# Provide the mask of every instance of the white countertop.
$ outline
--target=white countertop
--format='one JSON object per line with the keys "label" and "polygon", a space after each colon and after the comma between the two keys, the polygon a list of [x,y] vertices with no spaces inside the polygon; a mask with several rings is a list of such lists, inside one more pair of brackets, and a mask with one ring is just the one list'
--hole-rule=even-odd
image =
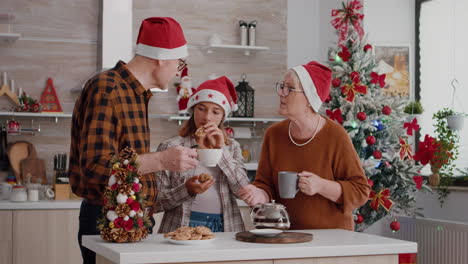
{"label": "white countertop", "polygon": [[7,200],[0,200],[0,210],[42,210],[47,209],[51,210],[56,209],[79,209],[81,205],[81,200],[42,200],[35,202],[14,202]]}
{"label": "white countertop", "polygon": [[225,233],[216,233],[216,240],[208,245],[189,246],[185,245],[177,245],[170,243],[160,234],[150,235],[142,242],[126,244],[111,243],[104,241],[98,236],[83,236],[83,245],[100,255],[116,263],[126,264],[135,263],[166,263],[189,262],[218,261],[273,259],[301,258],[324,257],[351,256],[411,253],[417,253],[417,243],[367,234],[335,229],[327,230],[302,230],[301,232],[313,233],[314,237],[312,241],[304,243],[284,244],[266,244],[242,242],[235,240],[235,232]]}

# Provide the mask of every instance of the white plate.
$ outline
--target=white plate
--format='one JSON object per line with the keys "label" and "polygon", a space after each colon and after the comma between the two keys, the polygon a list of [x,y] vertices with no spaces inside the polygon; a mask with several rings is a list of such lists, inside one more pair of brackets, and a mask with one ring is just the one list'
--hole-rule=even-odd
{"label": "white plate", "polygon": [[171,243],[181,245],[204,245],[212,243],[215,239],[216,238],[204,240],[176,240],[169,238],[167,238],[165,239]]}
{"label": "white plate", "polygon": [[250,232],[258,236],[262,236],[271,237],[278,235],[283,232],[282,230],[274,229],[254,229],[249,231]]}

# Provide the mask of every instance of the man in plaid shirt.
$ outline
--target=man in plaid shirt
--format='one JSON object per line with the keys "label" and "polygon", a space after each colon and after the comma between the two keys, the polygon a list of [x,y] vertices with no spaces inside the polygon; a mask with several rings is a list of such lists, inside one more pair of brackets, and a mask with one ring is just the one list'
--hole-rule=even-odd
{"label": "man in plaid shirt", "polygon": [[143,191],[147,196],[148,206],[153,207],[157,193],[154,171],[166,170],[182,172],[194,168],[198,164],[196,151],[187,147],[179,146],[160,152],[150,152],[150,139],[148,121],[148,102],[152,95],[149,89],[156,87],[164,88],[186,65],[184,58],[188,56],[186,41],[181,26],[173,18],[146,18],[141,25],[137,41],[136,56],[127,64],[119,60],[114,68],[96,75],[88,81],[75,105],[72,119],[69,175],[72,189],[75,194],[84,198],[80,209],[78,238],[84,263],[95,263],[95,253],[81,246],[82,235],[98,235],[97,220],[101,213],[103,192],[109,178],[111,158],[127,146],[133,148],[138,154],[139,170],[142,174],[141,182],[143,186]]}

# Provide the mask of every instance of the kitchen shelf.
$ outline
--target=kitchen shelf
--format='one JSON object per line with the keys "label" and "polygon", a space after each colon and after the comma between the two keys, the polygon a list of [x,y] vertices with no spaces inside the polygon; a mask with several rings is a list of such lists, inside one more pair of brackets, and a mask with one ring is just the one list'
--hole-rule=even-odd
{"label": "kitchen shelf", "polygon": [[[278,122],[284,120],[284,118],[278,117],[257,117],[253,118],[241,117],[227,117],[225,121],[226,122],[261,122],[265,123],[272,122]],[[168,116],[168,120],[171,121],[178,121],[180,126],[182,123],[182,121],[188,120],[190,116]]]}
{"label": "kitchen shelf", "polygon": [[55,118],[55,123],[59,122],[58,121],[58,118],[68,118],[72,117],[72,114],[70,113],[57,113],[43,112],[39,113],[21,112],[0,112],[0,116],[22,117],[41,117],[39,118],[46,117],[50,117]]}
{"label": "kitchen shelf", "polygon": [[4,42],[5,43],[10,43],[14,42],[20,38],[21,36],[21,34],[17,33],[0,33],[0,41]]}
{"label": "kitchen shelf", "polygon": [[269,50],[269,47],[261,46],[257,46],[237,45],[224,45],[220,44],[218,45],[209,45],[207,48],[207,53],[210,54],[214,52],[214,50],[228,50],[226,49],[235,50],[239,50],[244,52],[244,55],[249,56],[254,53],[258,51],[262,51]]}

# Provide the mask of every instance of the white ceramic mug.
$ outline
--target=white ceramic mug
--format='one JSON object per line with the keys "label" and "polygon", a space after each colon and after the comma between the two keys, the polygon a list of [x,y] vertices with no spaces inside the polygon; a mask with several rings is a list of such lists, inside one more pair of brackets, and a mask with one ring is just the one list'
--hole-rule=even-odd
{"label": "white ceramic mug", "polygon": [[218,163],[220,160],[222,156],[222,149],[199,149],[197,150],[198,154],[198,158],[201,164],[207,167],[215,167]]}

